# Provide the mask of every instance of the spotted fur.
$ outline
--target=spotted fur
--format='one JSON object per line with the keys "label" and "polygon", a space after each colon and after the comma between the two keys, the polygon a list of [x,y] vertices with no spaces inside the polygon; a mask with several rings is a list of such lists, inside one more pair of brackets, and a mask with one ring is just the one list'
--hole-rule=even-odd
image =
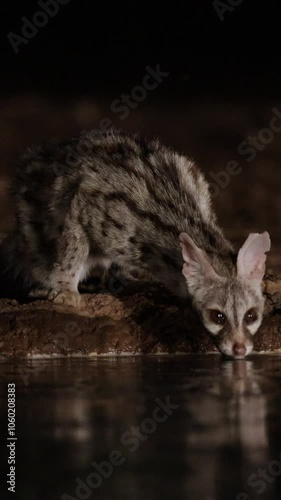
{"label": "spotted fur", "polygon": [[[31,296],[45,296],[52,300],[77,306],[80,298],[76,288],[97,264],[107,268],[113,264],[131,274],[142,274],[162,283],[174,293],[182,297],[192,296],[205,324],[221,349],[221,341],[216,341],[222,337],[231,343],[235,335],[249,338],[249,333],[235,326],[238,322],[237,318],[246,303],[259,302],[260,318],[262,314],[262,295],[236,284],[236,261],[237,255],[219,227],[211,204],[208,183],[193,161],[162,145],[156,140],[151,141],[119,131],[90,132],[66,142],[52,141],[27,150],[21,157],[13,186],[13,193],[16,212],[16,228],[6,243],[8,257],[7,267],[31,289]],[[224,281],[218,284],[201,276],[195,283],[188,285],[182,273],[183,259],[179,241],[179,233],[187,233],[196,245],[205,252],[214,270]],[[208,323],[206,313],[210,301],[226,311],[232,326],[227,332],[214,332]]]}

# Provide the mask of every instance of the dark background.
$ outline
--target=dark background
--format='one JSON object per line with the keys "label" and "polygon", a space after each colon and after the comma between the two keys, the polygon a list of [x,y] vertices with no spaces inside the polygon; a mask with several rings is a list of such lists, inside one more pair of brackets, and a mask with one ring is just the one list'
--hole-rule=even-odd
{"label": "dark background", "polygon": [[[58,13],[25,44],[21,43],[16,54],[8,38],[8,33],[22,35],[23,15],[30,21],[42,7],[35,1],[6,1],[1,8],[1,49],[0,112],[0,231],[7,232],[13,223],[13,208],[7,191],[13,171],[12,161],[22,148],[52,137],[67,137],[75,135],[84,129],[98,128],[105,117],[114,127],[137,131],[150,137],[157,136],[165,143],[194,158],[211,182],[213,172],[224,172],[229,161],[236,160],[243,171],[237,176],[233,177],[213,200],[221,222],[230,238],[239,246],[250,232],[269,231],[272,237],[273,247],[269,262],[274,269],[281,268],[280,254],[281,250],[280,216],[281,210],[280,183],[280,162],[281,134],[274,134],[273,140],[250,163],[238,151],[239,144],[251,135],[257,136],[261,129],[268,127],[274,108],[281,109],[281,49],[279,2],[275,0],[243,0],[235,7],[239,0],[189,0],[169,3],[123,2],[116,3],[71,0],[65,5],[60,5]],[[112,110],[112,103],[123,94],[130,94],[135,87],[141,85],[147,72],[146,67],[157,67],[170,74],[156,89],[147,92],[147,97],[130,111],[125,120]],[[222,22],[213,4],[226,6]]]}
{"label": "dark background", "polygon": [[[84,0],[71,0],[65,5],[60,5],[60,12],[49,21],[29,43],[19,45],[19,52],[16,56],[6,35],[11,32],[21,35],[23,15],[31,20],[36,12],[42,9],[36,1],[17,1],[13,0],[1,6],[2,40],[2,67],[1,90],[5,95],[22,91],[37,91],[60,96],[123,92],[126,88],[136,84],[143,76],[145,66],[160,63],[172,76],[159,91],[164,94],[235,96],[268,96],[276,97],[280,95],[280,17],[278,9],[279,0],[242,0],[240,4],[223,12],[224,22],[220,20],[212,0],[187,0],[180,2],[96,2]],[[184,78],[191,73],[192,78],[187,85]],[[240,0],[228,0],[233,4],[238,4]],[[228,4],[227,0],[223,0],[221,4]]]}

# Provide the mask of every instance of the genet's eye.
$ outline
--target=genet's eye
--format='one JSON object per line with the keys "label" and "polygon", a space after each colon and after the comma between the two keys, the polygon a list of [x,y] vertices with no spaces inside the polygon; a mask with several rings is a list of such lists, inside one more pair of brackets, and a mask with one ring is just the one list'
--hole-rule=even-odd
{"label": "genet's eye", "polygon": [[244,319],[247,324],[251,324],[255,322],[258,318],[258,314],[256,309],[253,308],[246,312]]}
{"label": "genet's eye", "polygon": [[225,315],[221,312],[217,310],[210,310],[210,317],[211,321],[215,323],[220,325],[224,325],[225,324],[227,319]]}

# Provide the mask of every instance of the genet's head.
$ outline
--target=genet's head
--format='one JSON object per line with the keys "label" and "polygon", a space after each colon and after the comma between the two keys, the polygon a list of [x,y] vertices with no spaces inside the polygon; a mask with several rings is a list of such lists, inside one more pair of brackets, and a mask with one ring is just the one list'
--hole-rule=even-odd
{"label": "genet's head", "polygon": [[270,250],[270,235],[266,232],[262,234],[250,234],[244,244],[239,251],[236,264],[237,270],[236,276],[227,277],[219,275],[214,269],[208,256],[202,249],[198,248],[190,237],[182,232],[180,236],[180,241],[184,263],[183,274],[186,279],[188,290],[192,298],[194,306],[200,314],[204,325],[211,335],[214,343],[223,354],[239,359],[249,354],[253,348],[253,337],[261,324],[263,315],[264,303],[262,288],[262,282],[265,272],[266,252]]}

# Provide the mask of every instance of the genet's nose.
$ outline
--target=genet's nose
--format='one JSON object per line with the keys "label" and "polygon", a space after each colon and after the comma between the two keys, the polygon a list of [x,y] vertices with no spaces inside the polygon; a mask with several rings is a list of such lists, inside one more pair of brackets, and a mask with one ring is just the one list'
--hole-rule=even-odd
{"label": "genet's nose", "polygon": [[235,355],[239,355],[244,356],[246,353],[246,348],[244,344],[235,343],[233,346],[233,354]]}

